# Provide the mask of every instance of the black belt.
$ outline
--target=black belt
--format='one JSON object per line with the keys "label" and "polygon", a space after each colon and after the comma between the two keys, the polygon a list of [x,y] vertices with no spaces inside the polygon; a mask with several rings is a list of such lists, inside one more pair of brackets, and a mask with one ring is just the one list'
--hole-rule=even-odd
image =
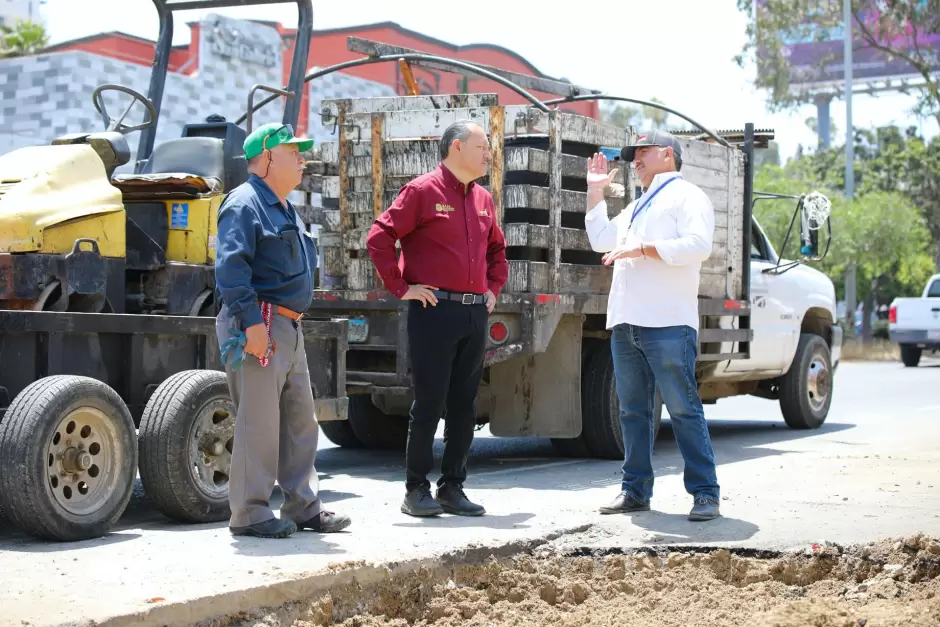
{"label": "black belt", "polygon": [[486,295],[467,293],[461,293],[438,290],[433,290],[432,293],[440,300],[446,300],[457,301],[465,305],[484,304],[486,301]]}

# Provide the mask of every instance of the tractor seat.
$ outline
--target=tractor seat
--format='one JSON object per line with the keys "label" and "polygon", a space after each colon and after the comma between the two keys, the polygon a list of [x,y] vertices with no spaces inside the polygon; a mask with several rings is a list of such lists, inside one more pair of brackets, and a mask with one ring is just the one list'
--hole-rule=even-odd
{"label": "tractor seat", "polygon": [[163,198],[196,198],[203,195],[222,193],[225,165],[222,139],[207,137],[185,137],[165,141],[155,148],[143,172],[138,174],[117,174],[112,177],[112,184],[119,189],[127,200]]}

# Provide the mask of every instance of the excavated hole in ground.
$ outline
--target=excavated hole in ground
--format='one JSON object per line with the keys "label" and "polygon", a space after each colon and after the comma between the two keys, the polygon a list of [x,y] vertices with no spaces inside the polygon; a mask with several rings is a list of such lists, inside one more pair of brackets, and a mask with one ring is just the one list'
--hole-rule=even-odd
{"label": "excavated hole in ground", "polygon": [[545,547],[509,557],[390,575],[380,583],[369,585],[351,584],[336,586],[316,598],[227,620],[224,624],[236,627],[338,627],[572,626],[593,625],[663,627],[694,625],[776,627],[849,627],[940,626],[940,540],[919,534],[865,545],[843,547],[829,543],[792,554],[691,547],[594,551],[587,549],[560,555]]}

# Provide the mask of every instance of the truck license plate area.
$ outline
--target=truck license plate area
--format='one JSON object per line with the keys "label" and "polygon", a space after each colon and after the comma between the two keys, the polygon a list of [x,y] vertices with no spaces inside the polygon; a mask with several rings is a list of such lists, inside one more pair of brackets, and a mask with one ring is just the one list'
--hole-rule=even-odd
{"label": "truck license plate area", "polygon": [[348,321],[348,329],[347,338],[349,343],[362,343],[366,341],[368,337],[368,322],[366,319],[358,318],[350,318]]}

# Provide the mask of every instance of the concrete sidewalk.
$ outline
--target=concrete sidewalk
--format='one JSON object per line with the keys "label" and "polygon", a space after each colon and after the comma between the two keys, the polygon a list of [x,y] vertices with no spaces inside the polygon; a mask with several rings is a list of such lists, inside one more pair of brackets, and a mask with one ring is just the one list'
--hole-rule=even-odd
{"label": "concrete sidewalk", "polygon": [[[876,399],[877,389],[853,401],[842,399],[826,426],[815,432],[794,432],[774,423],[732,419],[711,424],[723,491],[722,518],[702,524],[685,520],[692,501],[682,488],[681,460],[666,423],[657,446],[654,511],[632,516],[603,516],[596,511],[618,491],[620,462],[551,458],[546,443],[523,444],[521,451],[506,456],[496,438],[479,437],[467,487],[468,495],[486,505],[489,515],[479,518],[412,519],[400,513],[402,464],[397,455],[362,453],[363,460],[338,449],[323,452],[324,502],[352,515],[353,525],[342,534],[324,535],[302,532],[282,541],[231,537],[224,523],[196,526],[171,524],[146,510],[146,500],[107,538],[72,544],[41,543],[21,534],[0,534],[0,625],[181,625],[307,596],[354,575],[360,580],[385,576],[385,565],[413,566],[411,562],[465,559],[494,550],[513,551],[529,543],[581,531],[558,542],[575,546],[626,546],[670,543],[788,549],[827,539],[844,545],[921,532],[936,534],[940,528],[940,451],[940,419],[927,409],[933,391],[925,388],[924,395],[892,414]],[[775,420],[772,404],[747,398],[743,415],[754,415],[754,407]]]}

